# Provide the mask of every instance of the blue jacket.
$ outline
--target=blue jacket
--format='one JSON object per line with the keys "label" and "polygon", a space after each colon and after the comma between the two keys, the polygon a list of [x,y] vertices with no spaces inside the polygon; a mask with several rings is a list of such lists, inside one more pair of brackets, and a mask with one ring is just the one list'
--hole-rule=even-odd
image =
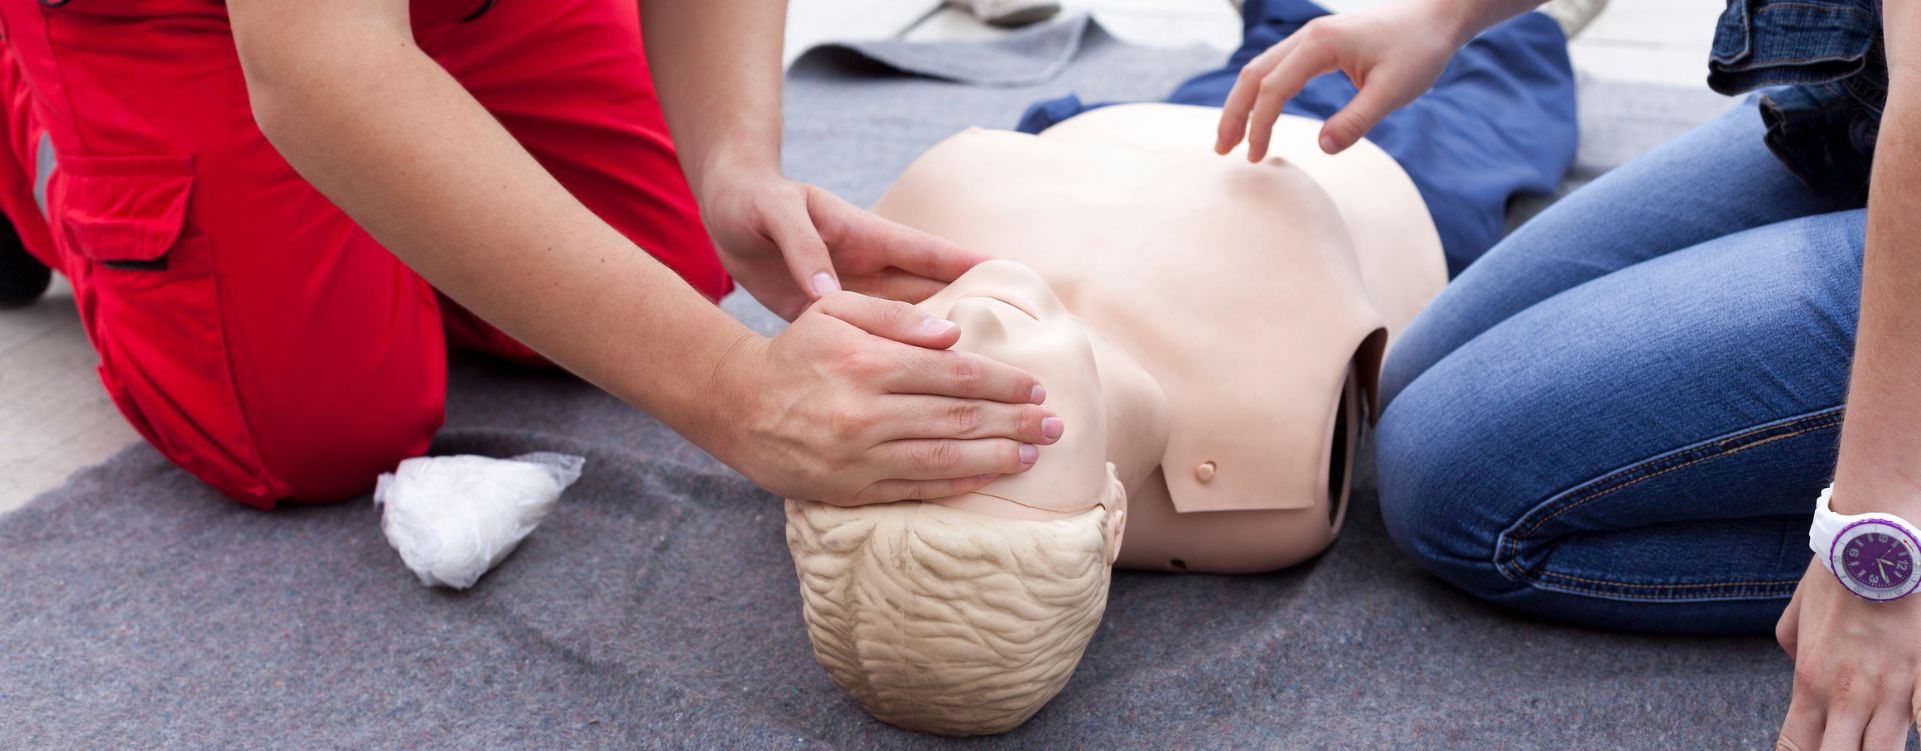
{"label": "blue jacket", "polygon": [[1888,82],[1879,0],[1732,0],[1718,22],[1710,63],[1709,86],[1727,95],[1771,87],[1762,98],[1761,113],[1767,125],[1766,143],[1788,168],[1814,189],[1865,194],[1875,141],[1886,98]]}

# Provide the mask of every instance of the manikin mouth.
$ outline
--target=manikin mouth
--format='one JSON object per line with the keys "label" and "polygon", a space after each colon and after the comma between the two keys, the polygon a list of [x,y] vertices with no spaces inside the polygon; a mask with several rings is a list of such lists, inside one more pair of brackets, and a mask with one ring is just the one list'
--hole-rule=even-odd
{"label": "manikin mouth", "polygon": [[1074,516],[1093,508],[1107,505],[1102,498],[1091,499],[1080,505],[1066,510],[1047,508],[1036,506],[997,494],[977,489],[967,493],[1007,502],[1039,514],[1043,518],[1062,518]]}

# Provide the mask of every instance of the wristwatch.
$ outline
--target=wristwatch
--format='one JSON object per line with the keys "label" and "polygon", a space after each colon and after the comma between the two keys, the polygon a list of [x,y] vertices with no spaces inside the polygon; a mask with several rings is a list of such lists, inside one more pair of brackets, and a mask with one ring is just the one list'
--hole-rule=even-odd
{"label": "wristwatch", "polygon": [[1831,510],[1830,503],[1834,487],[1830,486],[1821,493],[1809,535],[1809,544],[1815,555],[1846,588],[1860,597],[1874,601],[1892,601],[1912,594],[1921,582],[1921,532],[1899,516],[1883,513],[1844,515]]}

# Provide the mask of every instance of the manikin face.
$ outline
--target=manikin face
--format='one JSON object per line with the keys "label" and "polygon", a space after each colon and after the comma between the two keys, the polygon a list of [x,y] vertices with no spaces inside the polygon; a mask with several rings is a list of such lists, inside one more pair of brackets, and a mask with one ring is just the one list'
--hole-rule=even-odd
{"label": "manikin face", "polygon": [[1058,443],[1041,448],[1040,459],[1032,470],[1003,478],[971,494],[939,501],[945,504],[1014,518],[1049,518],[1101,505],[1108,489],[1107,457],[1108,413],[1101,373],[1085,324],[1068,312],[1048,285],[1030,268],[1010,261],[991,261],[979,265],[919,306],[931,315],[955,321],[963,334],[954,349],[979,354],[1026,370],[1048,388],[1047,406],[1062,418],[1067,428]]}
{"label": "manikin face", "polygon": [[1032,271],[1016,263],[992,262],[978,267],[923,305],[930,313],[954,319],[964,331],[956,349],[977,352],[1029,370],[1048,386],[1048,403],[1069,426],[1061,441],[1044,448],[1034,470],[955,498],[845,508],[812,502],[787,501],[787,536],[803,594],[803,610],[817,658],[832,678],[878,719],[912,730],[950,735],[991,734],[1017,727],[1053,697],[1071,676],[1104,611],[1111,562],[1117,549],[1126,496],[1105,455],[1106,432],[1099,377],[1087,333]]}

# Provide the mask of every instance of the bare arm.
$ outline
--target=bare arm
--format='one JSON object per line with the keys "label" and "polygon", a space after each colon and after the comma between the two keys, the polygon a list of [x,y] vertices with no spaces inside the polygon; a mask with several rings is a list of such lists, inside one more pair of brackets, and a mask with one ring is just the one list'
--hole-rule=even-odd
{"label": "bare arm", "polygon": [[780,169],[781,107],[781,54],[786,4],[783,0],[705,0],[693,3],[670,0],[644,0],[641,9],[649,61],[681,161],[697,194],[734,172],[778,173]]}
{"label": "bare arm", "polygon": [[309,3],[233,2],[231,12],[258,126],[298,171],[407,264],[441,290],[565,367],[696,436],[706,418],[694,408],[703,382],[727,350],[752,335],[577,201],[446,72],[414,45],[404,3],[387,0],[335,0]]}
{"label": "bare arm", "polygon": [[[1045,443],[1031,376],[985,359],[944,350],[959,334],[907,306],[844,293],[813,307],[778,338],[763,340],[711,305],[667,269],[585,208],[532,158],[462,87],[413,43],[406,0],[231,1],[229,10],[257,122],[292,166],[409,266],[454,299],[556,362],[653,415],[775,493],[844,503],[942,495],[985,484],[979,476],[1024,471],[1020,443]],[[980,418],[962,428],[950,416],[962,410]]]}
{"label": "bare arm", "polygon": [[[1921,521],[1921,91],[1921,59],[1892,58],[1890,91],[1877,144],[1870,189],[1860,313],[1847,412],[1835,485],[1848,491],[1835,498],[1835,510],[1844,513],[1884,511]],[[1909,51],[1896,46],[1896,23],[1907,22],[1906,36],[1921,36],[1913,27],[1921,17],[1912,3],[1889,3],[1888,32],[1890,57]],[[1921,46],[1920,38],[1906,46]]]}
{"label": "bare arm", "polygon": [[[1888,0],[1884,24],[1890,71],[1890,90],[1877,143],[1869,194],[1860,317],[1835,482],[1834,510],[1848,515],[1880,510],[1921,522],[1921,95],[1921,6],[1900,0]],[[1796,661],[1793,701],[1782,730],[1783,747],[1900,749],[1921,705],[1921,596],[1874,604],[1850,594],[1818,561],[1811,564],[1776,630],[1782,644]]]}

